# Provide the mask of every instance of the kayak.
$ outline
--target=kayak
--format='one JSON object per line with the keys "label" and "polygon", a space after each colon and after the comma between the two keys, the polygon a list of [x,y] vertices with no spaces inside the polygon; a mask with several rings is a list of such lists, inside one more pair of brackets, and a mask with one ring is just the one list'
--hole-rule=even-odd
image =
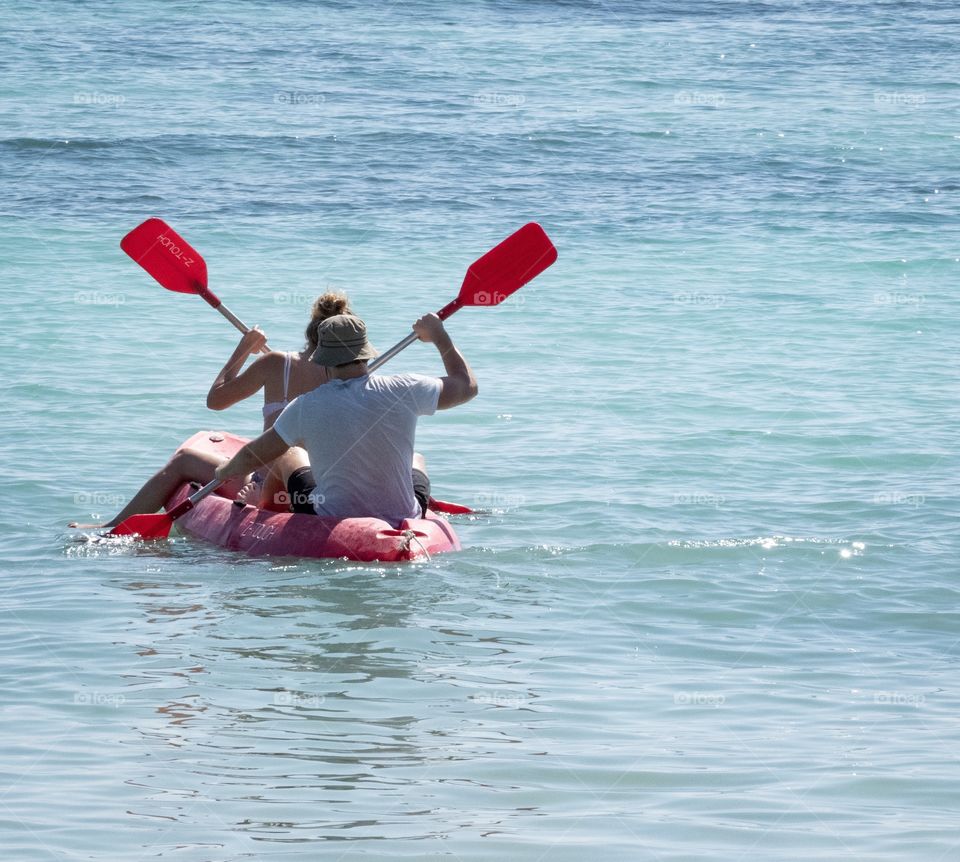
{"label": "kayak", "polygon": [[[443,518],[428,509],[425,518],[406,519],[397,526],[371,516],[341,519],[266,510],[237,500],[218,490],[198,502],[194,508],[177,518],[176,525],[181,532],[225,548],[255,556],[291,556],[317,558],[345,558],[357,561],[403,561],[427,558],[437,553],[460,550],[460,543],[451,525]],[[189,438],[182,446],[208,451],[224,458],[231,457],[249,440],[226,432],[201,431]],[[164,505],[168,512],[189,496],[195,489],[185,482]]]}

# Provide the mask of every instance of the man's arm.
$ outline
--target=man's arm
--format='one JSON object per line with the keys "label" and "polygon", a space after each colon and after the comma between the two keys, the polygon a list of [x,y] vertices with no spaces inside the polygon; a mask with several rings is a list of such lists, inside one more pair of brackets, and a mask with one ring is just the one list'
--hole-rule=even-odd
{"label": "man's arm", "polygon": [[229,460],[219,466],[215,472],[215,478],[223,480],[236,476],[243,476],[253,472],[267,465],[285,453],[289,446],[275,430],[271,428],[255,439],[246,444]]}
{"label": "man's arm", "polygon": [[419,319],[412,327],[422,341],[435,344],[443,360],[446,376],[441,378],[442,386],[437,409],[448,409],[467,402],[478,394],[478,385],[471,369],[465,359],[453,343],[445,329],[441,320],[436,314],[431,313]]}

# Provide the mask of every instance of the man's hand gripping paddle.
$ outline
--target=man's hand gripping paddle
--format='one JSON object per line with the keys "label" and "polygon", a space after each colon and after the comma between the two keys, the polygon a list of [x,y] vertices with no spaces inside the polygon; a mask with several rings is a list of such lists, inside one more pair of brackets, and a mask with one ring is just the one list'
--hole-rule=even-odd
{"label": "man's hand gripping paddle", "polygon": [[[457,297],[436,313],[443,321],[464,306],[491,307],[502,302],[556,261],[557,257],[556,249],[540,225],[531,221],[474,262],[468,269]],[[367,368],[372,372],[418,339],[417,333],[410,333],[407,337],[372,361]]]}

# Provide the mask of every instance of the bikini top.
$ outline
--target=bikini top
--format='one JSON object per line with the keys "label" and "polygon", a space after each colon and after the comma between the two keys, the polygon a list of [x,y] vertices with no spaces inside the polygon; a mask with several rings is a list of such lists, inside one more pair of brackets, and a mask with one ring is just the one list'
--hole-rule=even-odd
{"label": "bikini top", "polygon": [[265,403],[262,409],[262,415],[265,420],[281,412],[290,402],[288,395],[288,389],[291,366],[291,362],[293,354],[289,353],[284,353],[284,386],[283,388],[284,400]]}

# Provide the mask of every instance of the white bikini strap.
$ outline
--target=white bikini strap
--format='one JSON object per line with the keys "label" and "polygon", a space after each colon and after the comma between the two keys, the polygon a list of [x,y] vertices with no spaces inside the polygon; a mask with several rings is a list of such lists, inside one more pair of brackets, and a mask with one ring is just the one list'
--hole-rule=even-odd
{"label": "white bikini strap", "polygon": [[292,360],[292,353],[285,353],[284,380],[284,388],[283,395],[284,401],[289,402],[288,391],[289,380]]}

